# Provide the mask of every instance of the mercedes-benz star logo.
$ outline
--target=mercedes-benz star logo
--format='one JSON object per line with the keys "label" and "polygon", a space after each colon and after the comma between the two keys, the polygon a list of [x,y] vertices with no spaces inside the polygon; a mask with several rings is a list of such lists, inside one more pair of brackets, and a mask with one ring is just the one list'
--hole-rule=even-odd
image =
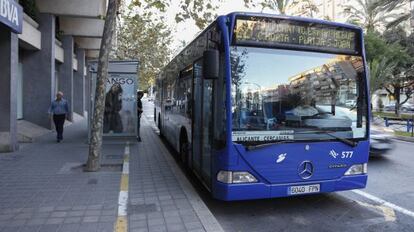
{"label": "mercedes-benz star logo", "polygon": [[304,161],[299,165],[298,170],[298,175],[303,179],[308,179],[313,175],[314,169],[313,165],[311,161]]}

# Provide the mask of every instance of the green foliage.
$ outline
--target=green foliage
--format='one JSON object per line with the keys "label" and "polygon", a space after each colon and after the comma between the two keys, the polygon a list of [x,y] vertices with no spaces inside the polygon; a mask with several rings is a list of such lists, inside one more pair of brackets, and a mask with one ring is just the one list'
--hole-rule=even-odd
{"label": "green foliage", "polygon": [[36,20],[39,12],[38,11],[35,0],[19,0],[19,4],[23,7],[23,11],[29,16],[33,19]]}
{"label": "green foliage", "polygon": [[395,20],[400,14],[394,13],[400,9],[404,6],[404,0],[356,0],[354,4],[345,6],[345,12],[348,16],[348,21],[361,26],[367,31],[374,31],[385,25],[391,20]]}
{"label": "green foliage", "polygon": [[399,136],[408,137],[413,137],[413,133],[412,132],[398,131],[394,131],[395,135]]}
{"label": "green foliage", "polygon": [[[166,12],[172,3],[172,0],[132,0],[122,11],[122,24],[117,28],[120,28],[118,32],[118,47],[115,56],[119,59],[138,59],[140,62],[140,79],[139,88],[144,90],[154,83],[155,79],[160,71],[169,61],[173,52],[171,49],[172,39],[172,30],[166,24],[162,14]],[[181,0],[179,3],[180,10],[175,17],[177,23],[185,21],[188,19],[194,20],[195,24],[201,29],[205,28],[208,24],[214,20],[217,15],[213,13],[218,7],[207,0]]]}
{"label": "green foliage", "polygon": [[[176,16],[175,19],[177,23],[183,22],[188,19],[194,19],[195,23],[198,28],[203,29],[217,17],[217,14],[214,12],[218,9],[218,5],[212,5],[211,1],[199,0],[180,0],[179,6],[181,10]],[[218,0],[219,3],[223,0]]]}
{"label": "green foliage", "polygon": [[[413,93],[414,74],[413,57],[413,36],[407,36],[405,31],[398,27],[384,32],[383,35],[369,29],[365,37],[365,45],[368,63],[370,71],[370,88],[372,93],[376,90],[383,88],[392,96],[393,96],[396,102],[395,113],[399,115],[399,105],[405,103],[410,98]],[[401,101],[401,94],[405,94],[407,100]]]}
{"label": "green foliage", "polygon": [[140,62],[140,72],[139,89],[146,89],[151,85],[162,68],[166,65],[170,58],[171,54],[170,46],[172,41],[171,30],[162,20],[156,20],[150,16],[141,17],[137,14],[131,14],[123,17],[124,22],[118,34],[118,48],[116,52],[117,59],[138,59]]}
{"label": "green foliage", "polygon": [[318,8],[313,0],[304,0],[302,1],[290,0],[244,0],[245,6],[248,7],[255,7],[260,6],[264,9],[268,9],[276,11],[280,14],[287,15],[287,14],[292,15],[298,16],[313,17],[313,14],[318,12]]}
{"label": "green foliage", "polygon": [[371,81],[371,92],[377,89],[400,81],[399,75],[404,69],[409,67],[412,63],[412,59],[405,48],[396,41],[392,43],[386,41],[382,36],[375,32],[368,32],[365,38],[365,43],[367,58],[370,67]]}
{"label": "green foliage", "polygon": [[404,120],[405,119],[412,119],[413,115],[413,114],[404,113],[400,114],[400,116],[397,115],[397,114],[389,112],[372,112],[375,117],[379,117],[383,118],[387,117],[392,118],[399,118]]}

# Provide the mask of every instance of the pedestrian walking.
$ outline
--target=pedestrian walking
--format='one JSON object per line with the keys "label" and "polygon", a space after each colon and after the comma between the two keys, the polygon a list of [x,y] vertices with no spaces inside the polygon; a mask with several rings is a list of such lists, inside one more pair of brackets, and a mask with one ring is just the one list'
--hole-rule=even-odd
{"label": "pedestrian walking", "polygon": [[68,116],[69,110],[68,102],[63,98],[63,94],[60,90],[56,95],[56,99],[55,100],[51,102],[51,105],[49,109],[49,117],[52,118],[54,123],[57,134],[57,141],[58,143],[63,140],[63,130],[65,121]]}
{"label": "pedestrian walking", "polygon": [[142,141],[140,135],[140,121],[143,110],[142,102],[141,100],[143,96],[143,92],[142,91],[138,91],[137,96],[137,138],[138,142],[140,142]]}

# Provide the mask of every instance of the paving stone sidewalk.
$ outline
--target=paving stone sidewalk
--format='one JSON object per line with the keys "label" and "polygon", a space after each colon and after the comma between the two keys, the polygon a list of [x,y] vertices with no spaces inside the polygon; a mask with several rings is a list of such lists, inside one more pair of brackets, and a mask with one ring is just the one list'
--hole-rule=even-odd
{"label": "paving stone sidewalk", "polygon": [[141,119],[141,132],[142,142],[131,145],[130,164],[130,169],[128,219],[129,231],[144,232],[151,231],[189,231],[193,232],[204,231],[221,231],[223,230],[209,210],[204,204],[195,191],[175,162],[154,130],[155,125],[150,117],[152,110],[148,105],[144,104],[144,115]]}
{"label": "paving stone sidewalk", "polygon": [[[59,144],[55,142],[55,135],[51,133],[37,139],[35,143],[23,146],[18,152],[7,154],[0,154],[0,232],[8,231],[17,232],[46,232],[50,231],[69,232],[94,231],[101,232],[113,230],[117,214],[119,188],[121,172],[116,166],[96,173],[86,173],[82,171],[81,166],[86,161],[88,148],[86,143],[87,139],[86,120],[82,120],[65,128],[65,140]],[[121,165],[125,144],[118,141],[103,145],[104,162]]]}
{"label": "paving stone sidewalk", "polygon": [[[36,139],[35,143],[24,145],[20,151],[8,154],[0,154],[0,232],[66,232],[98,232],[113,231],[117,216],[118,204],[123,156],[127,139],[105,140],[103,147],[103,163],[112,165],[96,173],[83,172],[81,166],[87,159],[87,130],[86,119],[66,127],[64,135],[65,139],[62,143],[55,143],[55,134],[51,133]],[[223,231],[217,221],[202,201],[175,162],[159,137],[154,131],[152,123],[144,117],[142,121],[141,136],[144,142],[140,143],[130,139],[129,180],[129,199],[127,213],[129,231],[215,231],[219,232]]]}

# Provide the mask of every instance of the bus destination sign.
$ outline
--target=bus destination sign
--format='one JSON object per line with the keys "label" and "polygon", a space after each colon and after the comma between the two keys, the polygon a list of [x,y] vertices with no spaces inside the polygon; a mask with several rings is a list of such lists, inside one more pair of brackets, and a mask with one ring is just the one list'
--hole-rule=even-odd
{"label": "bus destination sign", "polygon": [[336,27],[328,25],[297,21],[282,19],[262,18],[251,17],[247,18],[237,18],[235,29],[235,44],[240,45],[262,46],[298,49],[313,50],[329,52],[334,52],[350,54],[358,54],[357,41],[357,34],[356,30],[340,27]]}

